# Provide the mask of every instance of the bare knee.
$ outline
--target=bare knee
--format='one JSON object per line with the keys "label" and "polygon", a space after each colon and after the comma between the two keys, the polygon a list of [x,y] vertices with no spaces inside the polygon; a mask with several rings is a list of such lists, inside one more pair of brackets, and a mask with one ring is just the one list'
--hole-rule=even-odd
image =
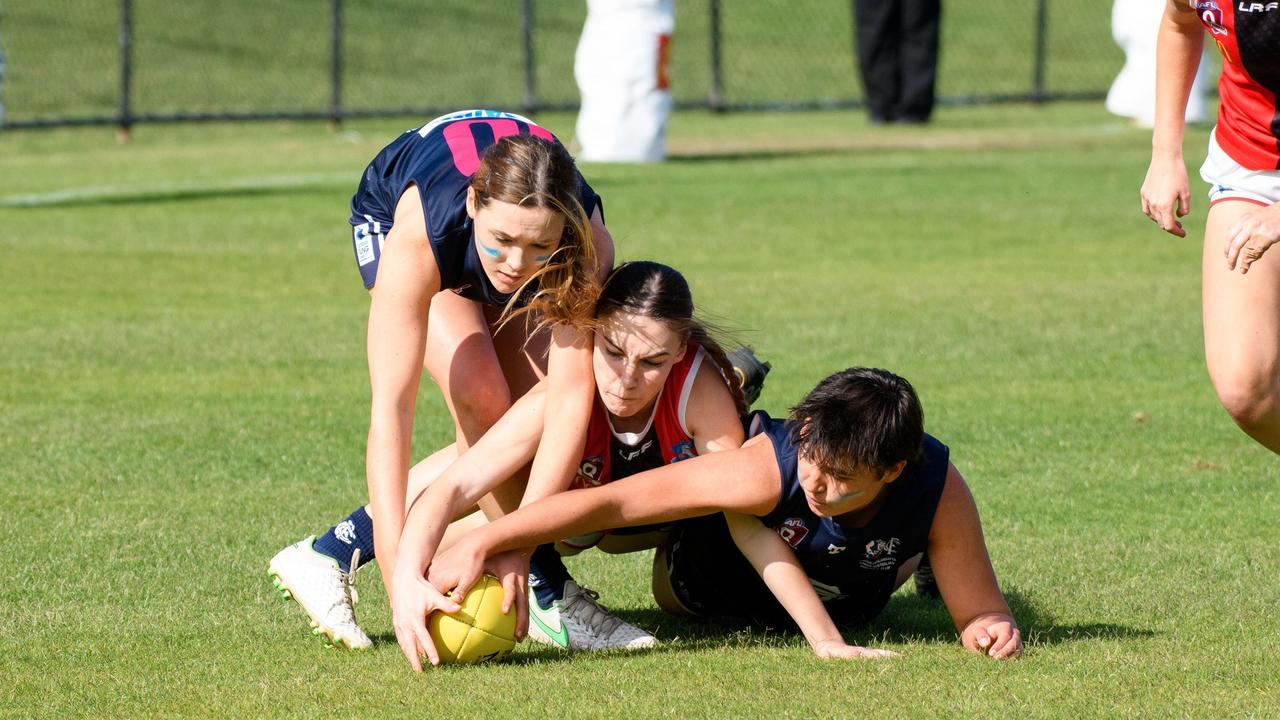
{"label": "bare knee", "polygon": [[1262,422],[1276,409],[1278,404],[1276,379],[1268,373],[1258,371],[1251,368],[1234,368],[1227,370],[1219,370],[1211,373],[1215,388],[1221,403],[1238,425],[1247,428]]}
{"label": "bare knee", "polygon": [[494,424],[507,411],[511,403],[510,393],[503,378],[499,376],[488,380],[455,382],[450,389],[451,399],[458,424],[466,433],[477,432],[482,433]]}

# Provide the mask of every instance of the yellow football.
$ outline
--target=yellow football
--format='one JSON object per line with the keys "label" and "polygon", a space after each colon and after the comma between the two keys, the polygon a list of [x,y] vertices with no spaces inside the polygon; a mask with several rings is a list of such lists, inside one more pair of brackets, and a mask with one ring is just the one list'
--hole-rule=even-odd
{"label": "yellow football", "polygon": [[503,588],[499,580],[490,575],[484,575],[473,586],[459,604],[463,607],[458,613],[452,615],[441,612],[433,612],[428,617],[427,627],[442,663],[475,663],[498,659],[507,655],[515,647],[516,614],[514,606],[507,615],[502,612]]}

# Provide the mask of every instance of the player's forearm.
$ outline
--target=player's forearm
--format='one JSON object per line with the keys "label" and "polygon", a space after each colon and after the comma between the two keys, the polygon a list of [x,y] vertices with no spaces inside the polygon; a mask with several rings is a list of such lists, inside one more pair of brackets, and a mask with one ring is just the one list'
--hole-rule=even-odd
{"label": "player's forearm", "polygon": [[440,481],[429,487],[413,505],[405,521],[405,527],[400,538],[397,551],[399,555],[396,572],[411,572],[420,577],[424,575],[437,550],[451,520],[461,509],[475,502],[464,497],[455,484],[442,477]]}
{"label": "player's forearm", "polygon": [[[577,470],[577,463],[581,460],[586,434],[586,423],[576,424],[571,420],[563,427],[557,427],[556,423],[550,423],[540,439],[529,474],[529,485],[525,489],[525,496],[520,505],[524,506],[563,491],[569,487]],[[553,404],[548,403],[548,418],[552,418]]]}
{"label": "player's forearm", "polygon": [[756,570],[775,597],[792,618],[815,652],[820,643],[833,640],[843,642],[843,638],[816,593],[793,551],[770,529],[762,525],[757,519],[735,514],[726,514],[732,538],[739,549]]}
{"label": "player's forearm", "polygon": [[551,380],[543,409],[543,431],[538,443],[522,505],[526,505],[567,489],[577,469],[585,442],[595,384],[571,384],[567,387],[562,383]]}
{"label": "player's forearm", "polygon": [[367,483],[374,527],[375,551],[379,557],[393,555],[404,525],[405,497],[408,473],[411,429],[405,419],[397,414],[390,417],[378,417],[376,413],[370,427],[366,458]]}
{"label": "player's forearm", "polygon": [[1174,159],[1181,159],[1186,106],[1203,50],[1203,31],[1194,13],[1167,13],[1162,20],[1158,36],[1157,59],[1156,110],[1153,133],[1153,156]]}
{"label": "player's forearm", "polygon": [[617,494],[610,485],[604,487],[564,492],[539,500],[472,532],[468,539],[476,542],[486,555],[522,548],[532,547],[567,537],[625,525],[616,498]]}
{"label": "player's forearm", "polygon": [[843,642],[843,638],[826,608],[817,596],[805,573],[799,566],[785,562],[772,562],[764,567],[761,576],[776,598],[794,621],[812,648],[816,649],[820,643],[833,640]]}

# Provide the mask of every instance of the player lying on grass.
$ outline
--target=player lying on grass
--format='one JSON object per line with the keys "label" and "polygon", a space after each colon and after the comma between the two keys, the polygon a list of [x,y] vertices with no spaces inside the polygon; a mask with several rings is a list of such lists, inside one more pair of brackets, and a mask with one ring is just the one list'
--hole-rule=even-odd
{"label": "player lying on grass", "polygon": [[[747,408],[735,369],[726,354],[694,317],[694,306],[688,283],[675,269],[653,262],[631,262],[618,267],[604,284],[596,309],[593,370],[597,394],[574,487],[589,487],[702,454],[739,447],[744,439],[739,416]],[[424,573],[449,528],[450,538],[478,524],[468,517],[450,526],[450,521],[470,511],[478,498],[500,486],[521,481],[516,472],[532,458],[544,429],[543,414],[546,393],[540,385],[518,401],[499,422],[440,476],[411,506],[400,545],[391,607],[400,627],[406,617],[422,618],[434,608],[456,609],[456,605],[423,580]],[[655,644],[653,636],[611,615],[598,604],[594,593],[575,584],[559,556],[596,544],[609,553],[652,548],[665,538],[660,528],[633,528],[631,533],[597,534],[538,547],[529,566],[531,638],[572,649],[639,648]],[[526,559],[518,556],[501,573],[524,616],[523,577]],[[756,392],[767,368],[760,366],[752,389]],[[428,644],[423,652],[435,663],[435,649]]]}
{"label": "player lying on grass", "polygon": [[[309,537],[279,552],[268,568],[281,592],[291,593],[307,611],[315,631],[339,645],[367,649],[371,642],[354,619],[348,573],[376,556],[386,585],[391,582],[409,482],[414,410],[422,372],[425,367],[441,390],[454,420],[459,448],[477,440],[512,404],[544,376],[550,390],[545,410],[557,418],[531,471],[529,500],[539,497],[572,471],[576,442],[585,428],[592,398],[588,323],[599,284],[613,265],[613,241],[604,226],[601,199],[580,175],[570,154],[549,132],[523,117],[498,111],[473,110],[443,116],[396,138],[370,162],[351,201],[354,256],[370,297],[367,342],[371,397],[366,466],[369,502],[317,539]],[[485,509],[496,514],[520,504],[519,496],[485,498]]]}
{"label": "player lying on grass", "polygon": [[[427,577],[434,587],[466,591],[484,569],[503,569],[512,550],[601,528],[666,522],[722,512],[734,545],[716,540],[716,528],[705,518],[677,533],[669,550],[655,557],[656,591],[663,608],[696,614],[731,614],[766,618],[786,613],[820,657],[853,657],[892,654],[846,645],[836,623],[866,620],[879,612],[922,552],[930,559],[938,588],[967,649],[998,658],[1014,657],[1022,648],[1020,633],[1000,590],[986,550],[976,505],[945,444],[923,433],[923,411],[909,382],[882,369],[852,368],[827,377],[794,408],[790,420],[774,420],[760,412],[749,416],[750,438],[741,448],[666,466],[600,487],[566,492],[539,501],[469,533],[434,559]],[[397,616],[397,635],[411,663],[428,642],[422,616]],[[745,576],[738,570],[748,561],[755,572]]]}
{"label": "player lying on grass", "polygon": [[[596,305],[597,333],[592,351],[592,380],[600,389],[589,419],[588,443],[575,484],[588,485],[702,452],[740,446],[743,434],[737,417],[743,406],[725,380],[724,369],[732,369],[719,347],[693,318],[692,298],[684,278],[673,269],[653,262],[628,263],[611,274]],[[543,436],[547,388],[541,384],[514,405],[501,424],[487,434],[484,447],[447,472],[417,504],[412,527],[422,526],[410,543],[415,564],[440,542],[440,529],[454,517],[470,511],[478,494],[495,491],[519,497],[524,488],[521,467],[531,459]],[[272,562],[271,570],[324,632],[365,635],[355,622],[350,585],[356,568],[369,557],[354,554],[362,546],[371,551],[371,535],[351,532],[344,521],[313,546],[310,538],[281,552]],[[614,617],[595,602],[595,594],[573,582],[555,550],[546,545],[534,554],[534,638],[573,648],[631,647],[652,644],[652,636]],[[408,479],[408,499],[413,500],[457,458],[454,446],[446,447],[415,466]],[[748,386],[757,394],[767,368],[740,350],[733,354],[753,379]],[[600,545],[607,550],[639,549],[650,535],[606,538]],[[455,524],[454,533],[485,520],[477,513]]]}

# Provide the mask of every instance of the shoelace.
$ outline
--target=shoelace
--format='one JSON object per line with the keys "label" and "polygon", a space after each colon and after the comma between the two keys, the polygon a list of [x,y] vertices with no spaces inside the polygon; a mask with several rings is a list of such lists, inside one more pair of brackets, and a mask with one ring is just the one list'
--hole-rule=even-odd
{"label": "shoelace", "polygon": [[592,633],[599,637],[606,637],[613,633],[621,623],[621,619],[609,613],[598,601],[599,595],[596,591],[580,586],[578,594],[571,598],[567,598],[564,607],[564,611],[579,617],[576,606],[580,604],[586,604],[586,613],[582,620]]}
{"label": "shoelace", "polygon": [[[339,581],[341,585],[343,596],[347,601],[346,606],[351,609],[351,622],[354,622],[354,605],[359,602],[358,594],[356,590],[355,583],[356,575],[359,567],[360,549],[356,548],[353,553],[350,563],[350,570],[345,573],[339,571]],[[337,604],[342,604],[340,600]]]}

